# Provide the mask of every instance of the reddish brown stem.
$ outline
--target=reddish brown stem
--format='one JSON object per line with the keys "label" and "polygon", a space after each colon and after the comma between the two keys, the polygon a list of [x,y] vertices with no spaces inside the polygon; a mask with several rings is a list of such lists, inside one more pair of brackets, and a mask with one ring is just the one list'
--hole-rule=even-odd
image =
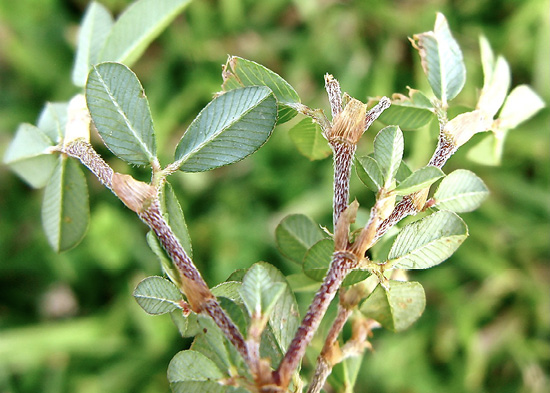
{"label": "reddish brown stem", "polygon": [[274,375],[276,382],[281,386],[286,387],[290,380],[291,375],[297,367],[299,363],[304,355],[306,347],[310,342],[322,319],[330,303],[333,299],[343,280],[346,277],[350,270],[357,266],[357,262],[350,253],[342,252],[338,252],[333,255],[333,259],[329,271],[308,310],[301,324],[284,357]]}
{"label": "reddish brown stem", "polygon": [[338,220],[343,211],[347,208],[349,201],[349,187],[351,171],[352,160],[356,149],[356,145],[351,144],[344,142],[333,142],[332,146],[334,153],[334,182],[333,189],[334,193],[333,200],[333,228],[335,228]]}
{"label": "reddish brown stem", "polygon": [[340,359],[333,359],[336,354],[332,353],[337,349],[336,346],[337,340],[340,333],[351,314],[351,310],[340,305],[339,306],[337,315],[330,329],[321,352],[317,360],[317,364],[314,376],[307,393],[315,393],[320,392],[332,370],[335,361]]}
{"label": "reddish brown stem", "polygon": [[[133,209],[138,211],[138,215],[154,232],[177,268],[182,282],[182,288],[194,312],[203,312],[211,317],[248,364],[249,359],[246,345],[244,339],[236,326],[222,309],[198,270],[183,248],[179,241],[162,215],[158,195],[147,201],[148,205],[143,210]],[[113,179],[115,174],[111,167],[101,158],[89,143],[83,140],[77,140],[61,149],[64,153],[80,160],[105,186],[113,191]]]}
{"label": "reddish brown stem", "polygon": [[[418,211],[410,195],[403,198],[396,206],[389,217],[380,223],[376,231],[375,240],[380,238],[382,236],[392,227],[398,222],[407,216],[416,214]],[[457,148],[448,137],[446,137],[441,131],[439,138],[438,145],[428,165],[435,166],[439,168],[442,168],[450,157],[456,152]]]}

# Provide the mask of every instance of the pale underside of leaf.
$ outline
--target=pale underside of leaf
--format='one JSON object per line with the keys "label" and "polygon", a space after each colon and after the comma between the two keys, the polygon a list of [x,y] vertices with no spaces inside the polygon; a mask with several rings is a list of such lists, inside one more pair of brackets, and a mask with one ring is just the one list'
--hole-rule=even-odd
{"label": "pale underside of leaf", "polygon": [[148,103],[142,86],[134,73],[124,65],[117,63],[103,63],[93,67],[86,85],[86,99],[94,123],[98,131],[108,148],[120,158],[133,164],[142,165],[149,164],[155,160],[156,148],[153,125]]}
{"label": "pale underside of leaf", "polygon": [[418,221],[404,227],[397,237],[393,244],[388,257],[391,265],[397,268],[410,269],[425,269],[436,265],[442,262],[450,256],[460,245],[466,238],[468,234],[466,225],[456,214],[446,211],[441,211],[432,214]]}
{"label": "pale underside of leaf", "polygon": [[155,276],[145,278],[139,283],[134,291],[133,296],[141,307],[148,313],[154,315],[164,314],[175,310],[181,307],[179,303],[182,298],[181,294],[174,284],[161,277]]}
{"label": "pale underside of leaf", "polygon": [[23,123],[19,127],[14,138],[7,149],[3,160],[5,164],[9,165],[11,169],[32,186],[36,188],[44,187],[48,181],[56,165],[57,161],[55,156],[47,153],[47,151],[53,144],[49,137],[40,129],[30,124]]}
{"label": "pale underside of leaf", "polygon": [[415,42],[420,54],[422,66],[434,93],[443,103],[445,108],[448,101],[454,98],[462,89],[465,83],[466,71],[461,50],[454,38],[452,37],[446,18],[438,12],[436,20],[434,31],[414,35]]}
{"label": "pale underside of leaf", "polygon": [[42,218],[44,230],[51,246],[57,252],[68,250],[78,244],[84,236],[88,226],[89,215],[88,194],[85,177],[78,165],[73,159],[59,157],[58,164],[45,189],[42,210]]}
{"label": "pale underside of leaf", "polygon": [[378,164],[382,172],[384,179],[384,185],[388,186],[394,179],[403,157],[404,143],[403,133],[398,126],[388,126],[380,131],[377,135],[374,141],[374,158]]}
{"label": "pale underside of leaf", "polygon": [[102,51],[98,58],[99,61],[115,61],[124,63],[130,67],[139,57],[152,40],[156,38],[181,11],[189,4],[190,0],[141,0],[135,2],[127,8],[114,24],[106,40]]}
{"label": "pale underside of leaf", "polygon": [[74,84],[80,87],[84,86],[91,66],[98,62],[98,56],[102,48],[114,22],[112,17],[108,10],[101,4],[94,1],[89,6],[84,16],[78,37],[77,51],[73,68],[72,79]]}
{"label": "pale underside of leaf", "polygon": [[474,210],[487,198],[489,191],[481,179],[472,172],[460,169],[451,173],[442,181],[434,195],[434,200],[439,208],[456,212],[468,212]]}

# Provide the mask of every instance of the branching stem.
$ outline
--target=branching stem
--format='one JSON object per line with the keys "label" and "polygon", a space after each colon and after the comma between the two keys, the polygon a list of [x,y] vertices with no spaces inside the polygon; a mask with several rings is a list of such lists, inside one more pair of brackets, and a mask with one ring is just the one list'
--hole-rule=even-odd
{"label": "branching stem", "polygon": [[[174,263],[180,275],[182,290],[186,296],[193,311],[198,313],[202,312],[210,316],[238,351],[246,362],[249,363],[249,358],[246,343],[237,327],[224,311],[211,291],[193,262],[185,251],[162,214],[158,194],[155,189],[152,198],[145,200],[137,200],[140,208],[132,208],[136,202],[136,195],[128,195],[134,204],[129,204],[125,198],[120,198],[137,213],[141,220],[151,228]],[[131,193],[132,189],[132,181],[142,187],[150,187],[126,175],[116,174],[108,164],[99,156],[90,143],[82,139],[78,139],[63,147],[61,152],[78,159],[99,179],[101,183],[121,197],[113,180],[123,178],[128,182],[125,191]],[[144,193],[143,199],[149,194]]]}

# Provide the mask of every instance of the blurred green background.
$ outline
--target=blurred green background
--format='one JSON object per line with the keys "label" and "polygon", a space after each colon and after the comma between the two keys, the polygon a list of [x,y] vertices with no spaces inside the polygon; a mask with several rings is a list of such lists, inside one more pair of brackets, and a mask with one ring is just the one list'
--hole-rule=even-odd
{"label": "blurred green background", "polygon": [[[496,52],[504,55],[512,65],[513,85],[528,83],[549,103],[550,99],[550,47],[549,2],[544,0],[385,1],[289,0],[195,0],[155,42],[133,68],[142,81],[150,101],[163,163],[169,163],[176,144],[188,124],[221,86],[221,66],[229,53],[254,60],[278,72],[294,86],[307,105],[328,109],[322,79],[326,71],[340,80],[343,89],[358,99],[407,91],[405,87],[426,88],[417,57],[406,37],[432,29],[436,11],[444,12],[463,51],[468,71],[468,84],[456,100],[459,105],[472,106],[482,82],[477,36],[484,32]],[[470,237],[450,260],[437,268],[410,274],[426,288],[427,307],[423,317],[404,334],[376,331],[372,340],[376,352],[365,355],[355,392],[421,393],[438,392],[550,392],[550,137],[548,107],[507,137],[502,167],[483,167],[465,159],[473,140],[451,159],[445,169],[469,168],[483,178],[492,194],[478,211],[462,215],[470,229]],[[0,165],[0,392],[156,393],[169,391],[165,372],[172,355],[190,344],[179,337],[168,316],[148,317],[130,296],[138,280],[161,271],[145,240],[146,227],[110,193],[89,175],[91,221],[87,236],[77,248],[57,256],[48,246],[40,224],[41,191],[33,190]],[[331,221],[331,160],[311,162],[297,153],[287,134],[292,123],[278,127],[269,143],[255,155],[239,164],[202,174],[176,174],[172,178],[190,227],[196,262],[212,286],[222,281],[234,270],[264,259],[289,274],[299,269],[277,254],[273,234],[276,224],[288,213],[305,213],[328,227]],[[4,152],[20,121],[34,123],[45,101],[65,101],[78,91],[69,83],[77,27],[87,4],[86,0],[0,0],[0,155]],[[412,168],[422,165],[433,150],[436,134],[429,130],[405,133],[407,159]],[[117,169],[147,180],[148,172],[121,164],[105,148],[98,149]],[[365,208],[374,200],[369,191],[354,180],[351,192]],[[105,0],[101,2],[117,15],[129,0]],[[359,148],[364,153],[370,152],[371,133]],[[301,306],[306,307],[313,294],[299,295]]]}

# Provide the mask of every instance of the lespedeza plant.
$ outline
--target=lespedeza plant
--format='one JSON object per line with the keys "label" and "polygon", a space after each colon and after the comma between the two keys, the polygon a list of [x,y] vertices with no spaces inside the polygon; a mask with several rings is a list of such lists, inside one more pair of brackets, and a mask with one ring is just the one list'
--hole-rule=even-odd
{"label": "lespedeza plant", "polygon": [[[412,36],[412,44],[419,54],[432,93],[409,89],[409,95],[373,98],[366,104],[342,92],[338,80],[328,73],[324,79],[331,111],[331,120],[320,110],[303,105],[296,90],[277,74],[252,61],[231,55],[223,68],[222,91],[197,115],[175,148],[174,161],[164,166],[157,157],[154,127],[145,93],[136,75],[128,68],[141,54],[149,42],[188,4],[182,0],[139,0],[115,21],[101,4],[92,2],[82,22],[72,81],[84,90],[66,103],[46,104],[37,125],[21,124],[3,161],[34,188],[45,188],[42,217],[47,238],[55,251],[61,252],[77,245],[85,234],[88,220],[88,194],[80,163],[86,167],[151,229],[146,240],[158,257],[165,277],[151,276],[139,283],[133,295],[147,314],[170,314],[181,335],[194,338],[191,348],[177,353],[168,367],[168,379],[174,392],[299,392],[320,392],[336,364],[357,361],[370,346],[368,338],[374,328],[381,327],[399,332],[405,330],[420,317],[426,304],[422,284],[407,280],[406,270],[433,268],[451,256],[468,236],[467,226],[457,213],[475,210],[489,194],[481,178],[462,168],[447,174],[442,169],[450,157],[477,132],[492,132],[498,141],[490,155],[498,163],[506,132],[536,113],[544,104],[528,86],[518,86],[509,93],[510,73],[505,59],[494,56],[486,39],[480,38],[484,81],[476,108],[449,119],[449,105],[464,87],[466,72],[461,52],[442,13],[437,15],[434,30]],[[181,206],[168,180],[174,173],[207,171],[242,160],[266,144],[275,126],[299,115],[304,117],[289,132],[299,151],[313,160],[334,155],[333,224],[328,230],[301,214],[285,217],[276,229],[276,242],[282,254],[298,265],[293,278],[294,288],[321,282],[308,310],[302,319],[288,279],[275,267],[265,262],[255,263],[246,272],[236,271],[227,281],[210,288],[194,264],[191,244]],[[432,157],[423,167],[410,169],[403,160],[404,136],[400,128],[417,129],[437,119],[440,134]],[[338,309],[311,375],[298,367],[330,303],[338,296]],[[96,131],[110,151],[126,163],[151,168],[151,181],[147,183],[113,170],[90,142],[90,133]],[[350,180],[354,168],[361,181],[377,196],[368,218],[356,231],[350,229],[360,205],[350,201]],[[377,118],[388,125],[377,133],[370,154],[357,153],[357,143]],[[356,371],[345,374],[346,387],[335,385],[333,391],[344,391],[354,384]],[[338,339],[346,323],[351,323],[351,336],[344,344]],[[406,216],[421,216],[397,230],[396,225]],[[377,244],[389,242],[386,252],[372,249]],[[398,232],[396,237],[385,236],[391,228]]]}

